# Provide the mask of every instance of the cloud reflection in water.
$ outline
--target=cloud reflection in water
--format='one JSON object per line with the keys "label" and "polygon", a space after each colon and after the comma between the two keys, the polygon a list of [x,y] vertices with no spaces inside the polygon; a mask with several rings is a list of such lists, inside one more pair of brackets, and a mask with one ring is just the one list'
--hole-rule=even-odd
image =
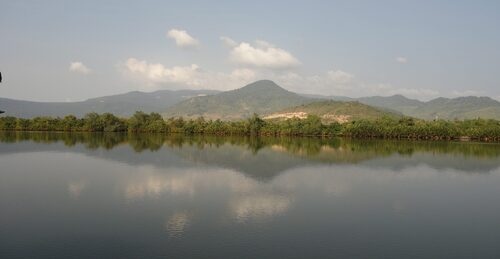
{"label": "cloud reflection in water", "polygon": [[78,199],[80,196],[82,192],[86,187],[86,183],[81,181],[77,181],[79,182],[69,182],[68,185],[67,189],[69,194],[72,198]]}
{"label": "cloud reflection in water", "polygon": [[292,198],[283,195],[267,194],[253,194],[255,195],[239,197],[235,199],[230,202],[230,210],[235,219],[239,222],[243,222],[247,221],[251,219],[259,219],[268,218],[279,215],[284,213],[288,210],[292,203]]}
{"label": "cloud reflection in water", "polygon": [[178,238],[181,237],[187,227],[189,226],[190,222],[191,215],[187,212],[183,211],[184,212],[177,212],[172,215],[167,221],[165,225],[165,227],[170,237]]}

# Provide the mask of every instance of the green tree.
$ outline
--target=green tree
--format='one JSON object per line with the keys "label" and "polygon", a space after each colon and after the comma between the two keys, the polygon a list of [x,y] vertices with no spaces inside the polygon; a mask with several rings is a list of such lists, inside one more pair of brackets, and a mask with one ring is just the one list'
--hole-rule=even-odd
{"label": "green tree", "polygon": [[260,118],[255,112],[252,117],[248,119],[248,124],[247,131],[251,136],[259,135],[260,133],[261,128],[265,125],[265,121]]}

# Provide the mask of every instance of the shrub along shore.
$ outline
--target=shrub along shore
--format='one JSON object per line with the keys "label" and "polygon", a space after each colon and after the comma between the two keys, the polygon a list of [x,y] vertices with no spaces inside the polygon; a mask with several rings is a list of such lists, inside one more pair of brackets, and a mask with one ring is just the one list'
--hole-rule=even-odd
{"label": "shrub along shore", "polygon": [[427,121],[407,117],[399,119],[386,117],[375,120],[359,120],[341,124],[337,123],[324,124],[319,117],[310,115],[305,119],[294,118],[282,121],[274,120],[263,120],[256,115],[246,120],[236,121],[206,120],[202,117],[192,120],[188,120],[181,118],[174,118],[164,119],[159,113],[150,113],[136,112],[131,118],[121,118],[109,113],[100,114],[90,113],[80,119],[70,114],[64,118],[40,117],[29,119],[10,117],[0,117],[0,130],[9,131],[53,131],[76,132],[136,132],[159,133],[172,133],[218,135],[289,136],[307,136],[369,138],[404,139],[443,140],[465,140],[500,141],[500,121],[483,119],[461,120],[450,121],[444,120]]}

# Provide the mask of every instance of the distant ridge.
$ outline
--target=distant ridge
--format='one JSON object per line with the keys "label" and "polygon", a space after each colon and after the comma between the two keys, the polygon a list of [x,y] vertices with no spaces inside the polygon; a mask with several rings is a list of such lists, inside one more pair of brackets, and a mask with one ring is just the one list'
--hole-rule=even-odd
{"label": "distant ridge", "polygon": [[364,104],[382,108],[389,110],[396,111],[406,115],[411,115],[412,111],[419,107],[423,105],[424,103],[418,100],[412,99],[407,98],[402,95],[395,95],[387,97],[378,96],[368,97],[364,97],[356,99],[358,101]]}
{"label": "distant ridge", "polygon": [[366,97],[357,99],[359,102],[373,106],[383,108],[400,112],[408,116],[429,120],[436,119],[444,119],[448,120],[459,119],[472,119],[479,118],[500,120],[500,102],[488,97],[477,97],[473,96],[452,98],[445,98],[441,97],[425,102],[407,98],[401,95],[396,95],[387,97]]}
{"label": "distant ridge", "polygon": [[109,112],[122,117],[130,117],[135,111],[154,112],[162,113],[164,117],[182,116],[188,118],[203,116],[208,119],[235,120],[250,117],[254,112],[263,116],[289,108],[321,100],[354,101],[377,108],[389,113],[400,113],[405,115],[428,120],[439,119],[470,119],[479,118],[500,120],[500,102],[488,97],[477,97],[473,96],[453,98],[438,98],[425,102],[405,97],[401,95],[354,98],[339,96],[332,96],[299,94],[286,90],[270,80],[260,80],[238,89],[224,92],[212,90],[162,90],[148,93],[136,91],[122,94],[94,98],[79,102],[37,102],[0,98],[0,109],[7,112],[0,116],[12,116],[30,118],[38,116],[57,116],[62,117],[71,114],[81,117],[90,112],[104,113]]}
{"label": "distant ridge", "polygon": [[445,98],[438,98],[425,103],[414,110],[410,112],[414,116],[425,119],[432,119],[436,118],[445,119],[466,119],[483,118],[500,119],[500,102],[497,101],[489,97],[481,97],[470,96],[466,97],[460,97],[451,99]]}
{"label": "distant ridge", "polygon": [[81,117],[88,113],[93,112],[102,113],[109,112],[118,116],[127,117],[131,116],[134,112],[140,110],[146,112],[160,112],[181,101],[195,96],[213,94],[218,93],[218,91],[210,90],[179,90],[175,91],[167,90],[162,90],[148,93],[136,91],[121,94],[94,98],[79,102],[37,102],[0,98],[0,108],[6,111],[5,116],[12,116],[24,118],[30,118],[38,116],[43,116],[64,117],[65,115],[72,114],[76,116]]}

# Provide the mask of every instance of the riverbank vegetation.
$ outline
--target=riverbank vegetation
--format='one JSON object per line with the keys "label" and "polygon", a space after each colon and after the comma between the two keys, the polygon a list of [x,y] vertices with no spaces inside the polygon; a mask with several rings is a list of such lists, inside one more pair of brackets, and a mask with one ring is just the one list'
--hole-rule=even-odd
{"label": "riverbank vegetation", "polygon": [[309,116],[304,119],[294,118],[282,121],[274,120],[264,120],[255,115],[248,119],[236,121],[206,120],[202,117],[191,120],[186,120],[181,117],[165,119],[158,113],[150,113],[136,112],[131,118],[120,118],[108,113],[101,114],[91,113],[82,118],[69,115],[63,118],[45,117],[39,117],[28,119],[9,117],[0,117],[0,130],[9,131],[51,131],[74,132],[137,132],[160,133],[180,133],[190,135],[230,135],[253,136],[313,136],[332,137],[339,136],[355,138],[417,139],[438,140],[451,140],[458,139],[467,140],[500,141],[500,121],[482,119],[449,121],[445,120],[428,121],[411,118],[397,118],[385,117],[374,120],[357,120],[341,124],[337,123],[323,124],[318,116]]}
{"label": "riverbank vegetation", "polygon": [[466,143],[454,141],[421,141],[399,140],[358,139],[333,137],[329,138],[295,137],[289,136],[234,136],[170,134],[156,133],[145,134],[130,132],[80,132],[22,131],[0,131],[0,145],[6,145],[12,143],[27,142],[50,144],[61,143],[67,147],[83,146],[87,149],[99,149],[110,150],[117,147],[130,146],[135,152],[158,151],[165,147],[175,148],[192,147],[197,149],[214,148],[221,147],[226,145],[242,147],[256,154],[263,149],[271,149],[275,151],[285,151],[289,153],[328,162],[355,162],[370,158],[381,156],[389,156],[397,154],[404,156],[410,156],[417,153],[449,154],[465,157],[477,157],[495,159],[500,157],[500,149],[498,143],[482,143],[474,142]]}

